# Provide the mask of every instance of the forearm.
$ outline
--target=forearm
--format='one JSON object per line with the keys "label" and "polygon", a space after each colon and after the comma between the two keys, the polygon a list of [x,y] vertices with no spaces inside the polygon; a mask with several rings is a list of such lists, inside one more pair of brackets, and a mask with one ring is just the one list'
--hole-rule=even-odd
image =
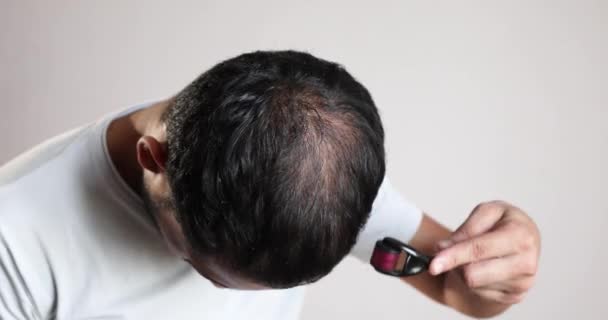
{"label": "forearm", "polygon": [[432,276],[427,273],[422,274],[412,277],[407,277],[403,278],[404,281],[416,288],[430,298],[437,302],[474,318],[486,318],[495,316],[503,312],[508,309],[509,305],[488,301],[480,297],[467,288],[456,271],[451,271],[437,276]]}

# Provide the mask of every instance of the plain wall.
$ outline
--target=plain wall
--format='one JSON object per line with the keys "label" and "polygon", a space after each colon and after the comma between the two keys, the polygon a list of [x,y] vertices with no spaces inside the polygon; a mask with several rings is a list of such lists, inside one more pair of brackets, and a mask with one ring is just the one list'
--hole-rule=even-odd
{"label": "plain wall", "polygon": [[[525,301],[514,307],[500,319],[608,319],[605,298],[608,262],[607,236],[608,216],[607,187],[608,173],[608,1],[186,1],[34,1],[0,0],[0,165],[41,140],[128,105],[173,94],[214,63],[246,51],[261,49],[300,49],[341,63],[371,91],[383,119],[387,135],[388,173],[394,184],[406,197],[453,229],[459,225],[478,202],[493,199],[506,199],[528,211],[542,229],[543,245],[538,282]],[[435,304],[400,281],[375,273],[369,266],[348,258],[331,274],[309,288],[302,319],[465,319],[455,312]]]}

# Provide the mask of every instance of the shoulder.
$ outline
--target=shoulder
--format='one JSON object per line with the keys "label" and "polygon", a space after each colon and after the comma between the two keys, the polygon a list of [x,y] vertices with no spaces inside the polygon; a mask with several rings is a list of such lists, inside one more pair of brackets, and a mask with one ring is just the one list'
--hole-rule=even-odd
{"label": "shoulder", "polygon": [[69,146],[81,136],[91,124],[81,126],[74,128],[63,133],[50,138],[34,146],[23,152],[0,167],[0,187],[14,182],[43,166],[58,156]]}

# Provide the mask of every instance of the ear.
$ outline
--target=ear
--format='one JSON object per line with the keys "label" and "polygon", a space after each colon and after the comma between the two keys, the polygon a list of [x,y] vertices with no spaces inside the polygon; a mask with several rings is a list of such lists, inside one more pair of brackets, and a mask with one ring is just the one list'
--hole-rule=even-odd
{"label": "ear", "polygon": [[166,168],[167,150],[166,143],[162,143],[151,136],[143,136],[138,141],[136,147],[137,159],[141,167],[156,173],[160,173],[164,172]]}

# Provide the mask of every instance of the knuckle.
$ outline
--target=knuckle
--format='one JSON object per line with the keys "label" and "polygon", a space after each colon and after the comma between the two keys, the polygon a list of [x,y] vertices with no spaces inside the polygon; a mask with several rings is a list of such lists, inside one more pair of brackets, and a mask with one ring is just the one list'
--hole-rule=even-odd
{"label": "knuckle", "polygon": [[461,226],[457,232],[457,235],[454,237],[460,241],[471,238],[476,234],[476,230],[477,226],[475,224],[471,223],[466,223]]}
{"label": "knuckle", "polygon": [[488,202],[482,202],[478,204],[473,208],[472,212],[476,212],[480,211],[480,209]]}
{"label": "knuckle", "polygon": [[482,212],[486,212],[495,210],[497,205],[498,204],[493,201],[488,201],[490,202],[483,202],[478,205],[475,211]]}
{"label": "knuckle", "polygon": [[451,239],[453,242],[457,243],[463,241],[464,241],[472,237],[471,232],[469,226],[464,225],[458,228],[458,230],[452,234]]}
{"label": "knuckle", "polygon": [[508,205],[504,202],[499,200],[493,200],[495,201],[490,201],[485,203],[485,205],[488,211],[503,211],[507,206]]}
{"label": "knuckle", "polygon": [[483,202],[476,207],[475,213],[480,215],[487,216],[498,216],[502,214],[508,207],[506,204],[501,201],[491,201],[487,202]]}
{"label": "knuckle", "polygon": [[486,252],[486,249],[484,245],[481,241],[477,240],[472,240],[470,246],[470,250],[471,258],[474,260],[478,260],[483,258]]}
{"label": "knuckle", "polygon": [[494,206],[503,207],[507,204],[505,201],[501,200],[492,200],[487,202],[488,203]]}
{"label": "knuckle", "polygon": [[460,233],[459,237],[462,239],[467,239],[472,237],[475,233],[474,226],[472,225],[466,225],[458,232]]}
{"label": "knuckle", "polygon": [[522,231],[520,237],[519,246],[518,250],[525,252],[533,250],[535,247],[535,241],[534,236],[529,233],[525,232]]}
{"label": "knuckle", "polygon": [[521,270],[524,275],[529,276],[533,276],[537,273],[538,265],[537,260],[531,257],[531,258],[524,259],[522,263]]}

